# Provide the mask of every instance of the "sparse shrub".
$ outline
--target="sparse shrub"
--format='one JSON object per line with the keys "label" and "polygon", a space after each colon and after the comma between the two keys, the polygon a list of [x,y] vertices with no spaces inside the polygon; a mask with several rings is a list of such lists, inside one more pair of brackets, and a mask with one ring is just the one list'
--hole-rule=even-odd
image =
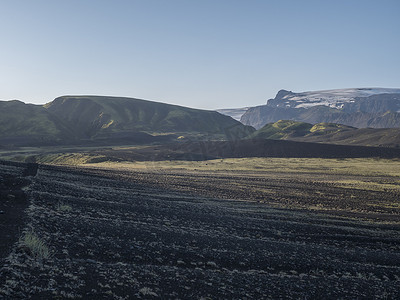
{"label": "sparse shrub", "polygon": [[62,202],[59,202],[56,206],[56,210],[62,212],[68,212],[72,211],[72,207],[69,205]]}
{"label": "sparse shrub", "polygon": [[151,288],[147,287],[144,287],[140,289],[139,292],[140,293],[145,296],[151,296],[158,297],[158,296]]}
{"label": "sparse shrub", "polygon": [[28,230],[20,239],[20,243],[23,248],[25,248],[29,254],[35,258],[42,259],[46,259],[50,257],[50,252],[48,247],[43,240],[40,239],[33,230]]}

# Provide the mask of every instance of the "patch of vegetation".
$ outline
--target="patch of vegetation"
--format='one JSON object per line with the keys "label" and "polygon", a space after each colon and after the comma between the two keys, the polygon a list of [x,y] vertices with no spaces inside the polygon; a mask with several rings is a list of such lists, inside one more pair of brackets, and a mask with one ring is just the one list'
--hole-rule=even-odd
{"label": "patch of vegetation", "polygon": [[149,296],[158,297],[158,296],[151,288],[147,287],[144,287],[139,290],[139,293],[145,296]]}
{"label": "patch of vegetation", "polygon": [[340,124],[330,123],[318,123],[311,127],[310,132],[313,133],[318,132],[323,133],[327,133],[338,132],[344,130],[354,130],[357,128]]}
{"label": "patch of vegetation", "polygon": [[280,120],[280,121],[266,125],[262,128],[248,137],[253,138],[278,139],[286,139],[292,136],[303,136],[309,133],[313,125],[311,124],[289,120]]}
{"label": "patch of vegetation", "polygon": [[20,245],[33,257],[42,260],[42,259],[46,259],[50,257],[50,252],[48,247],[44,241],[39,237],[37,235],[33,230],[28,230],[20,239]]}
{"label": "patch of vegetation", "polygon": [[58,202],[56,206],[56,210],[62,212],[68,212],[72,211],[72,207],[69,205],[62,202]]}
{"label": "patch of vegetation", "polygon": [[92,154],[82,153],[57,153],[55,154],[46,154],[35,156],[36,162],[39,163],[49,164],[64,165],[78,165],[92,163],[97,163],[104,162],[110,160],[105,156]]}

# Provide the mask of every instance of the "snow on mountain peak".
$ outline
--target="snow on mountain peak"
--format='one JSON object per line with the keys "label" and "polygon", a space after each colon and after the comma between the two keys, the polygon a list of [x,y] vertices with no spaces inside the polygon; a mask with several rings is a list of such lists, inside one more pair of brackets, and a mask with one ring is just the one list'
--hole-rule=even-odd
{"label": "snow on mountain peak", "polygon": [[267,105],[297,108],[308,108],[313,106],[322,105],[334,108],[342,108],[345,103],[354,102],[356,97],[366,97],[379,94],[392,93],[400,93],[400,89],[388,88],[349,88],[347,89],[338,89],[330,90],[312,91],[296,93],[285,91],[280,91],[275,99],[269,100]]}

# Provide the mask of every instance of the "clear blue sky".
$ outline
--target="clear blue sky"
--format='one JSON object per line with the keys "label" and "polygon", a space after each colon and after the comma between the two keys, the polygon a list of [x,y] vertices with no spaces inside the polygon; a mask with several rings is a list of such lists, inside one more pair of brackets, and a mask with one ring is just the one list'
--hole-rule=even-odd
{"label": "clear blue sky", "polygon": [[81,94],[126,96],[206,109],[227,108],[259,105],[275,95],[279,89],[302,91],[356,87],[387,87],[400,88],[400,0],[394,0],[230,0],[0,0],[0,100],[17,99],[32,103],[46,103],[61,95]]}

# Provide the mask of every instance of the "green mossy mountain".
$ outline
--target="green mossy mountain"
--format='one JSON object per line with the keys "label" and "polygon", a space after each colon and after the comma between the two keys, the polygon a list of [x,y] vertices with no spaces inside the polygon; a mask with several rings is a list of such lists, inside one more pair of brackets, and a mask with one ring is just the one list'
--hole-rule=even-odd
{"label": "green mossy mountain", "polygon": [[304,142],[319,143],[325,143],[349,145],[372,146],[400,147],[400,128],[357,128],[340,124],[330,123],[322,123],[312,124],[290,120],[279,120],[278,122],[270,123],[266,125],[249,136],[249,138],[262,139],[288,140]]}
{"label": "green mossy mountain", "polygon": [[23,103],[19,101],[4,101],[0,103],[0,145],[35,145],[60,144],[115,143],[143,143],[172,140],[180,136],[201,139],[240,139],[254,132],[254,128],[244,125],[229,117],[213,111],[199,110],[173,105],[131,98],[96,96],[62,96],[43,106]]}
{"label": "green mossy mountain", "polygon": [[313,125],[307,123],[299,122],[288,120],[280,120],[280,121],[273,123],[268,124],[251,135],[250,134],[250,138],[276,139],[287,139],[291,137],[298,136],[303,136],[310,133],[310,129],[311,129]]}
{"label": "green mossy mountain", "polygon": [[39,144],[43,145],[52,144],[65,139],[68,140],[73,139],[73,133],[67,124],[65,124],[55,116],[39,105],[27,104],[17,100],[11,101],[0,101],[0,144],[7,145],[19,144],[20,141],[26,141],[27,144],[37,145]]}
{"label": "green mossy mountain", "polygon": [[219,136],[230,139],[243,138],[254,131],[253,127],[243,125],[239,122],[216,112],[189,108],[162,103],[131,98],[92,96],[63,96],[44,106],[48,111],[70,125],[79,137],[84,138],[102,138],[132,132],[145,132],[151,134],[182,133],[194,133]]}

